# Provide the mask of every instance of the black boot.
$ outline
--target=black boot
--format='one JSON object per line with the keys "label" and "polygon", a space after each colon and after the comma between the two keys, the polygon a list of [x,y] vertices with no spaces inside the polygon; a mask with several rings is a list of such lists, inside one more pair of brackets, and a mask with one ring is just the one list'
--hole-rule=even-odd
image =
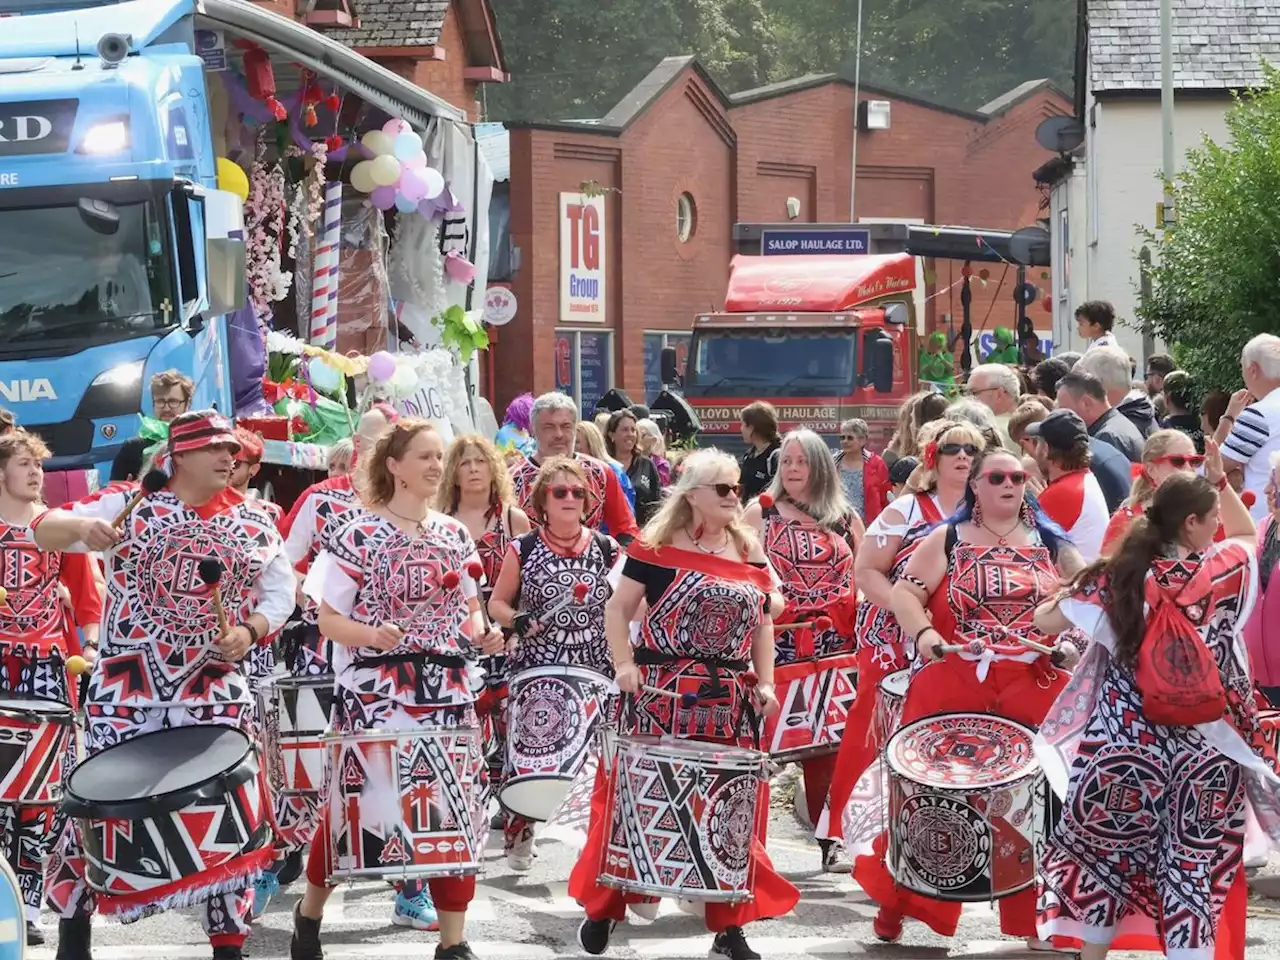
{"label": "black boot", "polygon": [[241,946],[226,945],[222,945],[213,948],[213,960],[243,960],[243,954]]}
{"label": "black boot", "polygon": [[301,900],[295,906],[293,912],[294,928],[290,944],[290,960],[323,960],[323,952],[320,936],[321,921],[302,916],[300,912]]}
{"label": "black boot", "polygon": [[43,933],[39,926],[34,922],[28,921],[26,924],[26,943],[28,947],[39,946],[44,945],[46,941]]}
{"label": "black boot", "polygon": [[91,915],[83,914],[68,919],[64,918],[59,920],[58,945],[55,960],[92,960],[91,945]]}

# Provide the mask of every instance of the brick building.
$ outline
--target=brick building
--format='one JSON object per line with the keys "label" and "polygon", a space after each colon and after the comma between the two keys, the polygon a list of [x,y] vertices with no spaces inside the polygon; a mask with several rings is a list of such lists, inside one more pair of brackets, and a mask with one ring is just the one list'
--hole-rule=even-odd
{"label": "brick building", "polygon": [[[786,221],[789,201],[799,201],[798,221],[849,222],[855,110],[853,85],[832,75],[812,76],[727,96],[691,56],[665,59],[605,117],[582,123],[510,123],[481,141],[506,186],[507,254],[495,258],[491,279],[507,282],[519,303],[515,319],[499,330],[491,366],[495,410],[522,391],[566,389],[588,408],[612,385],[651,400],[661,346],[686,344],[693,314],[721,306],[735,221]],[[860,100],[889,102],[890,128],[858,132],[857,217],[1010,229],[1033,225],[1041,216],[1041,198],[1029,177],[1048,155],[1034,141],[1035,126],[1047,116],[1071,111],[1068,98],[1045,81],[1027,83],[973,112],[947,108],[902,94],[863,86]],[[973,290],[972,320],[976,332],[1014,324],[1013,288],[1017,269],[995,264]],[[960,263],[942,261],[933,266],[929,323],[959,323]],[[1047,326],[1048,314],[1037,304],[1031,314],[1038,328]],[[601,220],[598,245],[590,231]],[[1048,284],[1038,275],[1029,277],[1047,291]]]}
{"label": "brick building", "polygon": [[507,81],[505,62],[490,0],[254,0],[257,6],[306,24],[463,110],[474,120],[481,116],[477,104],[480,83]]}

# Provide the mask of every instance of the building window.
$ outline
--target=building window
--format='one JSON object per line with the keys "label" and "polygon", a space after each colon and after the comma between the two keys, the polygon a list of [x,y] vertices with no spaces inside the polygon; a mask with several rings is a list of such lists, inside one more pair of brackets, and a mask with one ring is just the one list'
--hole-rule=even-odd
{"label": "building window", "polygon": [[613,370],[612,333],[603,331],[556,330],[554,343],[555,389],[571,396],[577,401],[584,418],[592,416],[599,401],[614,385]]}
{"label": "building window", "polygon": [[676,223],[677,237],[681,243],[686,243],[692,238],[696,230],[696,207],[692,195],[686,192],[680,194],[677,199]]}
{"label": "building window", "polygon": [[671,347],[677,350],[677,373],[682,376],[686,365],[692,335],[688,333],[646,332],[643,339],[644,379],[645,402],[650,403],[662,392],[661,373],[661,350],[666,347]]}

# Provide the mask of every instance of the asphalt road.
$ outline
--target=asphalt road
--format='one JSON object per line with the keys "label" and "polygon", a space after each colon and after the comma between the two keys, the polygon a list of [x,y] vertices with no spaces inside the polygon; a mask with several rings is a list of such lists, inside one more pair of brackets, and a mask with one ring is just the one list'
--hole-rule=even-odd
{"label": "asphalt road", "polygon": [[[948,943],[918,924],[909,924],[899,945],[880,944],[871,932],[875,908],[848,878],[821,874],[818,852],[787,809],[774,809],[768,848],[777,868],[802,890],[802,901],[788,917],[751,925],[747,930],[749,942],[768,960],[863,957],[885,960],[937,960],[949,956],[1001,959],[1045,956],[999,934],[997,919],[986,905],[966,908],[959,935]],[[479,960],[539,960],[584,956],[574,936],[582,912],[567,895],[565,883],[576,852],[558,842],[541,843],[532,873],[516,876],[507,867],[496,835],[469,919],[468,937]],[[395,928],[390,923],[393,894],[384,883],[362,883],[340,887],[331,900],[323,928],[326,960],[427,960],[436,935]],[[195,960],[212,956],[194,913],[186,911],[154,917],[128,926],[97,921],[94,933],[94,960]],[[616,929],[607,957],[649,960],[706,957],[712,940],[698,920],[685,915],[665,900],[656,922],[633,919]],[[292,905],[301,893],[301,880],[275,897],[245,947],[251,960],[287,960]],[[1255,896],[1251,905],[1248,958],[1280,958],[1280,901]],[[28,960],[53,960],[55,919],[47,913],[42,922],[51,942],[27,952]],[[1276,896],[1280,896],[1280,859],[1264,872],[1275,875]],[[1119,960],[1154,956],[1150,954],[1112,954]]]}

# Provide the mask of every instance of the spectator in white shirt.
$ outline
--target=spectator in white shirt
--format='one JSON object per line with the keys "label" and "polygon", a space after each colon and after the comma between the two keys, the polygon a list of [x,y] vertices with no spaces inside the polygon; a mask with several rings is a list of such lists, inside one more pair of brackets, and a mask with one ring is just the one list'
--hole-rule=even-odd
{"label": "spectator in white shirt", "polygon": [[1025,429],[1026,436],[1033,439],[1036,463],[1048,483],[1037,497],[1046,514],[1063,528],[1085,561],[1089,563],[1098,558],[1110,513],[1102,490],[1091,470],[1090,437],[1084,421],[1074,411],[1057,409],[1039,422],[1029,423]]}
{"label": "spectator in white shirt", "polygon": [[1215,439],[1221,441],[1224,464],[1229,471],[1243,469],[1243,490],[1252,492],[1257,499],[1249,509],[1256,522],[1268,514],[1265,490],[1271,472],[1270,459],[1272,452],[1280,449],[1280,337],[1270,334],[1261,334],[1248,341],[1242,352],[1241,365],[1245,388],[1232,396],[1227,412],[1222,416]]}
{"label": "spectator in white shirt", "polygon": [[995,417],[997,431],[1003,446],[1012,453],[1021,454],[1020,448],[1011,440],[1008,430],[1009,418],[1018,404],[1021,394],[1021,385],[1015,370],[1003,364],[981,364],[972,370],[967,382],[966,393],[989,409]]}
{"label": "spectator in white shirt", "polygon": [[1118,347],[1118,342],[1112,332],[1115,320],[1114,306],[1106,301],[1089,301],[1080,305],[1075,313],[1078,334],[1084,339],[1091,342],[1085,352],[1102,347]]}

